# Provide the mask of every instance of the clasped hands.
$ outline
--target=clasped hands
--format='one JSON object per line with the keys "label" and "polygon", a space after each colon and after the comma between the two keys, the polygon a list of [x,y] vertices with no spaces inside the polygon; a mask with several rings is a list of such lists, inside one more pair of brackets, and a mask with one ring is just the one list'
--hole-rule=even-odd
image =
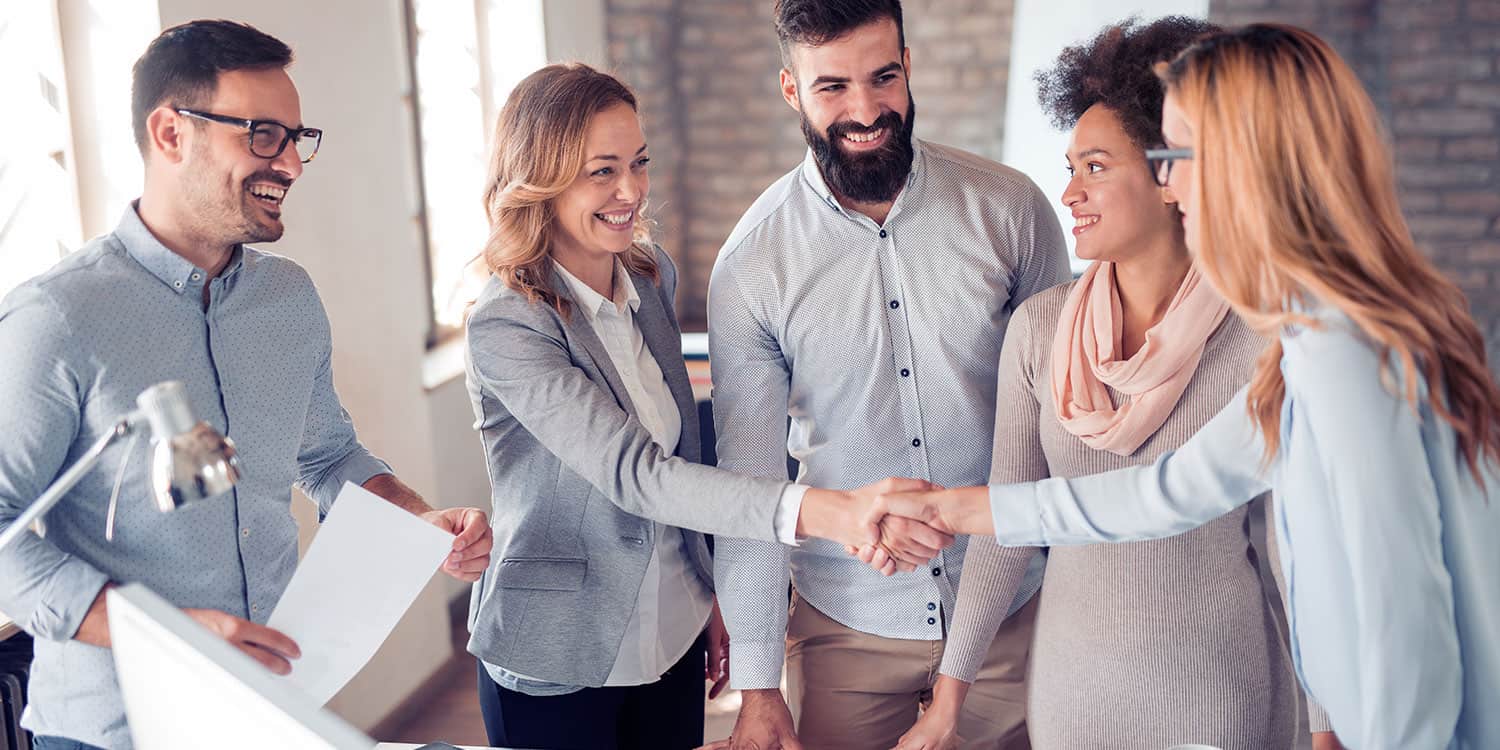
{"label": "clasped hands", "polygon": [[[921,479],[891,478],[847,492],[809,490],[799,522],[799,531],[843,543],[847,551],[884,575],[911,571],[924,565],[955,540],[953,526],[945,521],[939,494],[944,488]],[[830,506],[837,510],[829,517]]]}

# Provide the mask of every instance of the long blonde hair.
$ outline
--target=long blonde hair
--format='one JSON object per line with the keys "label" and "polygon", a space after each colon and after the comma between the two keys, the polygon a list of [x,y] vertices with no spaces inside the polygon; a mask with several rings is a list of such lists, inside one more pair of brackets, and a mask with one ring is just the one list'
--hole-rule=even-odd
{"label": "long blonde hair", "polygon": [[[553,261],[550,254],[556,231],[556,213],[553,200],[572,185],[585,166],[587,130],[596,115],[620,103],[638,111],[636,98],[627,85],[616,78],[579,62],[544,66],[520,82],[510,94],[497,119],[483,200],[491,231],[482,255],[489,271],[533,302],[546,302],[567,317],[570,305],[551,285]],[[643,205],[634,224],[634,243],[621,259],[628,270],[657,280],[658,272]]]}
{"label": "long blonde hair", "polygon": [[[1478,481],[1482,459],[1500,459],[1500,394],[1486,365],[1484,343],[1461,292],[1416,247],[1398,204],[1392,159],[1372,103],[1354,73],[1329,45],[1311,33],[1288,25],[1256,24],[1205,38],[1179,55],[1161,75],[1193,126],[1195,183],[1200,214],[1199,268],[1249,325],[1272,337],[1286,325],[1316,325],[1295,311],[1298,304],[1326,303],[1344,312],[1381,351],[1383,382],[1393,383],[1389,367],[1392,357],[1404,373],[1404,397],[1415,411],[1419,405],[1417,372],[1427,380],[1431,409],[1456,430],[1459,452]],[[1279,366],[1283,348],[1277,339],[1263,353],[1249,386],[1248,409],[1266,439],[1266,462],[1276,456],[1285,386]]]}

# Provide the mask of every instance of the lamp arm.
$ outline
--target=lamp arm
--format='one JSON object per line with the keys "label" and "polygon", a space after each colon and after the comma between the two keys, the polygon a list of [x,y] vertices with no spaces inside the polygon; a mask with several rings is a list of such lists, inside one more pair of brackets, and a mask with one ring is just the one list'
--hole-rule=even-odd
{"label": "lamp arm", "polygon": [[120,420],[91,446],[72,466],[54,480],[38,498],[0,534],[0,550],[4,549],[26,532],[32,524],[60,501],[65,495],[100,459],[106,449],[118,439],[127,435],[144,423],[144,413],[136,410]]}

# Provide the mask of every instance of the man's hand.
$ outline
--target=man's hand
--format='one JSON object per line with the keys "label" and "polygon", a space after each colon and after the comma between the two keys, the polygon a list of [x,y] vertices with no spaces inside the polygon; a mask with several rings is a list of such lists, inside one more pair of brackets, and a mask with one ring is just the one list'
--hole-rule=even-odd
{"label": "man's hand", "polygon": [[420,518],[456,536],[451,551],[441,568],[444,573],[458,580],[471,583],[477,581],[488,566],[493,543],[492,531],[485,513],[477,508],[455,508],[421,513]]}
{"label": "man's hand", "polygon": [[879,521],[880,541],[873,545],[845,546],[847,551],[884,575],[889,576],[896,572],[909,572],[927,564],[942,550],[954,542],[953,536],[939,531],[924,523],[907,518],[888,514]]}
{"label": "man's hand", "polygon": [[714,699],[726,688],[730,676],[729,657],[730,639],[716,598],[707,629],[707,657],[705,678],[713,683],[707,694],[709,701]]}
{"label": "man's hand", "polygon": [[275,674],[286,675],[292,670],[290,660],[300,658],[300,649],[292,639],[278,631],[216,610],[204,609],[184,609],[186,614],[201,625],[253,658]]}
{"label": "man's hand", "polygon": [[699,750],[802,750],[802,746],[796,737],[789,709],[779,689],[746,690],[742,692],[742,706],[731,737],[705,746]]}

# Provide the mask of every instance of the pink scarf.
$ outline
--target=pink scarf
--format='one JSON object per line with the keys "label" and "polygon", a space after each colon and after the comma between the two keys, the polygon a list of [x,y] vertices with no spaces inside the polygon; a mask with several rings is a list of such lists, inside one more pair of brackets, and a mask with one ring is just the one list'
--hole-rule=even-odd
{"label": "pink scarf", "polygon": [[[1111,262],[1092,263],[1068,295],[1061,312],[1052,348],[1051,387],[1057,416],[1063,427],[1090,447],[1128,457],[1166,422],[1199,364],[1208,338],[1229,312],[1228,304],[1194,269],[1190,269],[1161,320],[1146,333],[1144,345],[1128,360],[1118,359],[1122,344],[1123,317]],[[1130,396],[1117,410],[1112,404],[1106,384]]]}

